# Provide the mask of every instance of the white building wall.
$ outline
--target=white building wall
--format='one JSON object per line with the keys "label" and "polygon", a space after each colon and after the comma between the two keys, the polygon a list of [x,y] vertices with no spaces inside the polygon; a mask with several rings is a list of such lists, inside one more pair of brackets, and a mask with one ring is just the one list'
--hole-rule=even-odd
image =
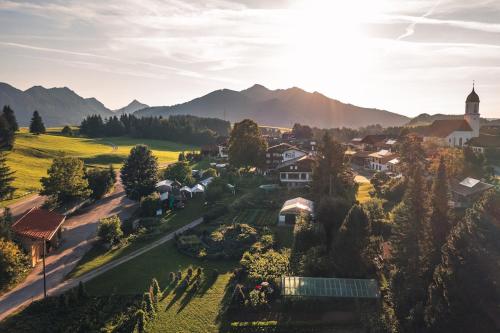
{"label": "white building wall", "polygon": [[467,142],[469,140],[473,137],[473,132],[469,131],[455,131],[450,134],[445,140],[446,144],[451,147],[460,147],[464,146]]}

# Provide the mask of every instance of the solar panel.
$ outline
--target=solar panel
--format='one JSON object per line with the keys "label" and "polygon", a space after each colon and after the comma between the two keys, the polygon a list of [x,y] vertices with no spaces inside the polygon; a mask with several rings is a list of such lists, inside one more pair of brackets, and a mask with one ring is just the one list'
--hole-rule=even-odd
{"label": "solar panel", "polygon": [[376,298],[380,297],[380,293],[377,281],[373,279],[351,279],[329,278],[299,277],[294,277],[284,276],[282,279],[282,296],[289,296],[316,297],[347,298]]}

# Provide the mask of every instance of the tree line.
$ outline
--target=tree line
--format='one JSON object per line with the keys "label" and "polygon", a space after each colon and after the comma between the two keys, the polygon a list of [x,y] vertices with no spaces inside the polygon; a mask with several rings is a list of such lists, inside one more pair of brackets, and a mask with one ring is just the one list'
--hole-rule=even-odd
{"label": "tree line", "polygon": [[140,118],[133,115],[122,115],[119,117],[115,116],[103,119],[100,115],[92,115],[87,117],[81,122],[80,129],[80,133],[92,137],[120,136],[127,135],[132,137],[141,138],[168,140],[192,144],[206,144],[215,143],[217,136],[228,136],[230,128],[230,122],[214,118],[204,118],[187,115],[177,115],[166,118],[158,117],[144,117]]}

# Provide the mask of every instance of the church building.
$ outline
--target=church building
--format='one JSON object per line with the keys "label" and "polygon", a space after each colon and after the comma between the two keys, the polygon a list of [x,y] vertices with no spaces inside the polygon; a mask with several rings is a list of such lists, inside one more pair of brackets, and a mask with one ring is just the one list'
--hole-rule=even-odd
{"label": "church building", "polygon": [[480,100],[473,86],[472,92],[468,96],[466,100],[464,119],[455,119],[435,120],[429,127],[424,137],[424,140],[436,139],[442,142],[442,144],[454,147],[461,147],[467,143],[470,139],[479,137],[480,123],[479,105]]}

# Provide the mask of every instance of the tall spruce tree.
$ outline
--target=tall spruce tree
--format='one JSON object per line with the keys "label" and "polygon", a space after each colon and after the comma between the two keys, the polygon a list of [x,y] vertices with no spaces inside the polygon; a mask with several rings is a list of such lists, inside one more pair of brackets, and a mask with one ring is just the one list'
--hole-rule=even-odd
{"label": "tall spruce tree", "polygon": [[158,167],[157,158],[153,156],[151,151],[146,145],[138,145],[131,149],[129,156],[125,162],[121,169],[121,179],[128,197],[134,200],[138,200],[142,197],[150,194],[155,190],[155,186],[158,180]]}
{"label": "tall spruce tree", "polygon": [[43,121],[38,111],[35,110],[32,117],[29,129],[30,133],[37,134],[37,135],[45,133],[46,131]]}
{"label": "tall spruce tree", "polygon": [[6,153],[0,151],[0,200],[4,200],[11,197],[15,189],[12,185],[12,183],[15,180],[14,173],[6,163]]}
{"label": "tall spruce tree", "polygon": [[423,307],[426,296],[425,291],[428,284],[429,274],[429,253],[432,248],[429,238],[430,234],[428,220],[428,206],[427,193],[420,165],[418,164],[412,167],[413,173],[408,183],[408,187],[403,200],[393,211],[394,233],[391,241],[392,247],[392,260],[396,269],[392,277],[391,285],[394,298],[396,314],[404,330],[413,331],[420,329],[423,325]]}
{"label": "tall spruce tree", "polygon": [[2,115],[4,118],[8,123],[12,131],[15,132],[19,130],[19,128],[16,117],[14,111],[9,107],[11,106],[7,105],[3,107],[3,110]]}
{"label": "tall spruce tree", "polygon": [[441,157],[436,176],[432,187],[430,224],[432,233],[433,249],[434,255],[432,255],[432,261],[435,265],[439,259],[439,255],[441,247],[445,242],[450,229],[451,229],[451,220],[448,202],[450,197],[445,160]]}
{"label": "tall spruce tree", "polygon": [[11,128],[9,123],[2,114],[1,116],[0,114],[0,150],[10,150],[13,148],[15,137],[14,131]]}
{"label": "tall spruce tree", "polygon": [[441,262],[437,267],[428,290],[428,297],[425,315],[426,329],[431,332],[496,332],[494,317],[500,303],[500,290],[499,286],[500,272],[499,260],[500,256],[500,191],[496,189],[485,193],[457,224],[452,229],[442,251]]}

